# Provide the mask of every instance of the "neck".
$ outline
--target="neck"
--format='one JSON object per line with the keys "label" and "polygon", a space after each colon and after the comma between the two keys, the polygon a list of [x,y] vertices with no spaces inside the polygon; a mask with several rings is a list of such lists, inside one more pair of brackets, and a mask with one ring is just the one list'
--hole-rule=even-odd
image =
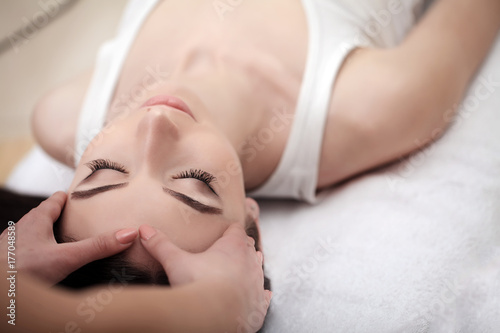
{"label": "neck", "polygon": [[281,87],[275,80],[281,76],[267,66],[258,65],[244,66],[246,65],[232,66],[231,61],[225,61],[224,66],[219,66],[209,62],[207,66],[200,65],[181,68],[173,72],[171,80],[187,87],[197,95],[203,104],[203,116],[214,124],[216,128],[224,134],[239,155],[244,175],[246,189],[253,189],[265,181],[274,168],[281,155],[283,145],[282,134],[286,134],[288,130],[275,134],[276,138],[269,144],[264,147],[260,144],[254,148],[251,144],[259,144],[253,142],[263,128],[268,128],[275,109],[282,108],[292,109],[288,87]]}
{"label": "neck", "polygon": [[198,75],[180,75],[172,80],[175,82],[180,82],[195,94],[199,99],[202,105],[200,109],[196,110],[205,120],[209,121],[221,132],[225,135],[233,147],[237,150],[245,140],[260,128],[262,120],[265,116],[266,112],[266,108],[265,101],[259,96],[255,96],[251,84],[237,73],[217,72],[208,72]]}

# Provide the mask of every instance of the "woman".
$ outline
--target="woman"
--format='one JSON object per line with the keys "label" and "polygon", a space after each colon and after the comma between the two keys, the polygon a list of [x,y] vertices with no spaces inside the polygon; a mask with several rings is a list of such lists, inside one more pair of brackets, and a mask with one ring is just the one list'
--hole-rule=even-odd
{"label": "woman", "polygon": [[[410,153],[437,138],[445,129],[470,80],[484,58],[500,26],[500,0],[439,0],[399,46],[388,49],[375,48],[354,38],[362,28],[354,24],[347,5],[340,2],[275,0],[244,2],[228,11],[215,10],[211,2],[149,2],[145,5],[130,8],[121,29],[121,38],[103,50],[93,78],[84,75],[50,94],[39,103],[33,119],[35,135],[44,149],[60,161],[77,167],[61,222],[62,236],[80,241],[123,226],[137,228],[145,222],[164,232],[177,247],[192,252],[203,252],[221,237],[230,225],[243,224],[253,202],[245,197],[245,191],[267,197],[290,197],[313,202],[317,191]],[[151,270],[162,269],[144,244],[134,240],[126,255],[126,259],[137,264],[147,262]]]}

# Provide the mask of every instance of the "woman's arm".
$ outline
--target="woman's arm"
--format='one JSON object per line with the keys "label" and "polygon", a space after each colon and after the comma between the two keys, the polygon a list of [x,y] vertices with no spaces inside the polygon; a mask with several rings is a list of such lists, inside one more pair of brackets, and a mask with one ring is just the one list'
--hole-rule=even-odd
{"label": "woman's arm", "polygon": [[327,186],[369,169],[394,160],[420,148],[441,135],[452,120],[453,115],[461,101],[470,81],[486,56],[500,28],[500,0],[441,0],[436,2],[400,46],[392,49],[362,49],[352,54],[340,72],[332,94],[331,109],[327,124],[322,154],[319,187]]}
{"label": "woman's arm", "polygon": [[[449,102],[458,102],[467,85],[487,54],[500,28],[500,0],[441,0],[436,2],[429,12],[409,35],[400,48],[402,52],[401,57],[405,57],[409,63],[417,63],[420,69],[430,71],[433,83],[437,79],[447,79],[446,82],[438,81],[444,85],[451,85],[450,91],[453,91],[455,96],[443,98]],[[415,70],[414,75],[424,74]]]}

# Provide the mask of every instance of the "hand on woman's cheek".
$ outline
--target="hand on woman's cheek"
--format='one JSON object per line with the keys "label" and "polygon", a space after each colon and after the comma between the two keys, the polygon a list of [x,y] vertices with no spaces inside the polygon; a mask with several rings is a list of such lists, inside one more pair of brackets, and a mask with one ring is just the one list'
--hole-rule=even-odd
{"label": "hand on woman's cheek", "polygon": [[[124,229],[117,232],[117,230],[76,242],[58,244],[54,238],[53,229],[53,224],[59,217],[67,199],[66,192],[57,192],[33,209],[13,226],[4,230],[0,237],[0,245],[3,250],[8,248],[9,236],[14,240],[15,254],[15,270],[22,274],[26,273],[47,283],[51,286],[61,281],[78,268],[95,260],[104,258],[118,253],[128,248],[139,233],[135,228]],[[2,256],[6,257],[8,251],[2,251]],[[3,262],[7,261],[5,257]]]}
{"label": "hand on woman's cheek", "polygon": [[[198,281],[211,281],[222,284],[227,287],[229,293],[233,293],[241,315],[261,314],[263,322],[272,295],[270,291],[264,289],[263,256],[261,252],[255,250],[255,241],[245,233],[243,227],[237,224],[232,224],[218,240],[209,248],[205,251],[200,253],[189,253],[179,248],[171,242],[164,233],[147,225],[142,225],[139,229],[142,243],[144,247],[163,267],[173,287]],[[263,307],[266,311],[262,311]]]}

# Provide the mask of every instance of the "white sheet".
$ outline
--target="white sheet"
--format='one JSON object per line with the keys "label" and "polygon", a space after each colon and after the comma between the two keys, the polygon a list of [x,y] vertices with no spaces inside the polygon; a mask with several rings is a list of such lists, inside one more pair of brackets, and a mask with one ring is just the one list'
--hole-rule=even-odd
{"label": "white sheet", "polygon": [[[323,201],[316,206],[291,202],[261,202],[261,223],[267,272],[273,281],[274,297],[265,332],[500,332],[500,41],[500,37],[489,59],[479,74],[451,128],[444,137],[430,147],[399,163],[356,179],[325,194]],[[53,162],[37,147],[21,163],[8,181],[8,187],[17,191],[47,195],[58,189],[67,189],[73,172]],[[485,86],[487,80],[494,83]]]}

